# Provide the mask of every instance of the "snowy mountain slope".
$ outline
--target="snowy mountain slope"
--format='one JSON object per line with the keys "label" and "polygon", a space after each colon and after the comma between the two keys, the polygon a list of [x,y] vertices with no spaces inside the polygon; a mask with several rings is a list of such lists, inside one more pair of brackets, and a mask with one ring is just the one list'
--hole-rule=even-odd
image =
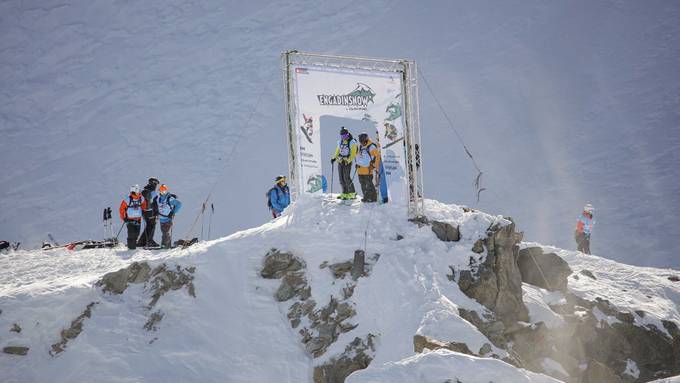
{"label": "snowy mountain slope", "polygon": [[[201,203],[215,181],[213,233],[221,235],[259,224],[268,217],[262,195],[276,174],[287,172],[279,53],[289,49],[415,59],[484,171],[481,208],[509,215],[521,223],[527,239],[571,249],[574,220],[585,201],[594,203],[598,213],[592,249],[599,255],[634,264],[677,267],[675,233],[675,216],[680,214],[678,107],[680,88],[680,6],[672,1],[626,2],[617,1],[552,3],[538,1],[409,3],[380,1],[322,4],[299,1],[276,3],[149,1],[139,3],[47,1],[39,3],[0,2],[0,164],[0,235],[35,249],[50,231],[60,242],[101,237],[100,210],[107,206],[116,207],[130,185],[156,175],[181,197],[186,207],[177,222],[176,234],[195,236],[202,224],[189,231]],[[421,100],[426,194],[439,200],[474,205],[473,170],[421,80]]]}
{"label": "snowy mountain slope", "polygon": [[[375,349],[370,368],[352,374],[348,382],[411,381],[439,382],[457,378],[466,383],[495,381],[512,382],[553,382],[552,378],[522,370],[495,359],[475,357],[445,350],[415,355],[413,337],[417,334],[444,340],[465,343],[475,355],[486,346],[501,358],[508,352],[493,345],[480,330],[459,315],[461,309],[485,311],[480,304],[464,295],[448,275],[452,267],[458,270],[468,266],[472,246],[492,224],[509,224],[504,218],[427,200],[427,217],[460,226],[460,242],[440,242],[428,226],[421,227],[406,220],[406,211],[387,205],[340,205],[333,201],[306,197],[293,205],[278,220],[217,240],[165,252],[113,250],[53,251],[22,251],[0,256],[0,267],[7,271],[0,276],[0,346],[25,346],[31,348],[25,357],[0,354],[0,366],[7,382],[76,381],[169,381],[264,381],[311,382],[313,368],[332,359],[354,338],[374,334]],[[358,326],[340,334],[321,357],[313,358],[306,353],[297,330],[291,329],[289,303],[275,301],[279,281],[260,277],[264,256],[273,246],[299,256],[306,263],[305,276],[311,288],[311,299],[323,307],[351,283],[348,279],[335,279],[326,264],[348,261],[365,242],[366,255],[381,254],[366,277],[359,278],[348,301],[357,313],[347,323]],[[565,252],[565,258],[575,267],[607,262],[612,273],[596,272],[601,296],[616,302],[618,276],[628,269],[630,282],[649,289],[658,310],[643,306],[650,316],[676,320],[679,287],[661,282],[668,270],[643,269],[581,256]],[[170,291],[151,309],[152,283],[132,284],[119,296],[92,285],[105,274],[144,260],[153,268],[162,263],[194,269],[195,299],[184,288]],[[60,334],[91,302],[96,302],[78,337],[69,341],[64,352],[52,358],[48,353]],[[155,332],[142,328],[155,311],[163,314]],[[532,299],[544,305],[551,302],[550,294],[537,292]],[[573,289],[585,294],[589,284],[580,278]],[[531,322],[543,321],[530,307]],[[20,333],[8,331],[16,322],[22,329]],[[359,219],[370,216],[370,224]]]}

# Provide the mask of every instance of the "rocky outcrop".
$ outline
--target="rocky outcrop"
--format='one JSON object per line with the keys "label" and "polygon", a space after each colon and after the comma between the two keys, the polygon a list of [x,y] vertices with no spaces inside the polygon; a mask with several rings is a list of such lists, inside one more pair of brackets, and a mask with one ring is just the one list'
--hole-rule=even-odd
{"label": "rocky outcrop", "polygon": [[106,274],[97,282],[97,286],[102,286],[104,292],[109,292],[115,294],[122,294],[128,286],[130,284],[135,284],[148,281],[151,269],[147,262],[133,262],[130,266],[121,269],[117,271]]}
{"label": "rocky outcrop", "polygon": [[[306,265],[304,261],[290,253],[282,253],[273,248],[266,254],[260,274],[265,278],[282,280],[273,297],[279,302],[292,302],[288,308],[287,316],[293,329],[297,329],[306,352],[315,359],[325,354],[330,346],[337,341],[339,336],[356,328],[357,324],[350,321],[356,314],[355,304],[349,300],[353,294],[359,277],[369,275],[372,267],[379,258],[378,253],[366,258],[363,251],[357,250],[353,261],[347,261],[331,264],[324,262],[319,266],[320,270],[327,268],[338,283],[345,283],[340,290],[342,297],[331,296],[326,306],[320,306],[311,296],[311,288],[305,275]],[[314,368],[314,383],[342,383],[351,372],[367,367],[374,355],[373,334],[368,334],[365,339],[356,337],[341,354],[332,356],[324,363]]]}
{"label": "rocky outcrop", "polygon": [[281,252],[273,247],[265,256],[263,267],[261,271],[261,277],[268,279],[278,279],[288,273],[299,271],[305,267],[305,262],[289,253]]}
{"label": "rocky outcrop", "polygon": [[458,227],[455,227],[449,223],[437,221],[431,221],[431,228],[439,240],[446,242],[452,242],[460,240],[460,233]]}
{"label": "rocky outcrop", "polygon": [[92,307],[99,303],[97,302],[92,302],[87,305],[84,311],[75,319],[71,323],[70,327],[61,331],[60,336],[60,341],[52,345],[49,353],[51,356],[55,356],[59,354],[65,350],[68,342],[76,338],[82,332],[83,328],[83,323],[86,318],[91,318],[92,312]]}
{"label": "rocky outcrop", "polygon": [[621,383],[622,381],[620,377],[616,375],[612,369],[601,363],[595,360],[591,360],[588,365],[584,373],[582,378],[581,383]]}
{"label": "rocky outcrop", "polygon": [[521,278],[523,282],[549,290],[554,291],[558,290],[563,291],[567,289],[567,277],[573,273],[567,262],[556,254],[552,253],[544,254],[541,247],[531,247],[520,250],[517,262],[521,274]]}
{"label": "rocky outcrop", "polygon": [[471,269],[461,271],[458,280],[458,284],[462,292],[474,299],[495,313],[500,320],[507,326],[520,321],[528,321],[528,311],[522,300],[522,279],[516,260],[519,249],[517,245],[521,239],[521,235],[515,232],[514,222],[506,225],[495,224],[487,230],[487,237],[484,242],[487,253],[479,265],[472,261]]}
{"label": "rocky outcrop", "polygon": [[10,331],[11,332],[21,333],[22,329],[17,323],[14,323]]}
{"label": "rocky outcrop", "polygon": [[7,354],[23,356],[27,355],[28,351],[29,351],[29,347],[19,346],[7,346],[3,348],[3,352]]}
{"label": "rocky outcrop", "polygon": [[475,355],[468,347],[466,343],[452,342],[444,342],[425,336],[417,334],[413,336],[414,350],[415,352],[422,353],[426,349],[428,350],[445,349],[452,351],[466,354],[471,355]]}
{"label": "rocky outcrop", "polygon": [[374,335],[368,334],[365,339],[355,338],[350,344],[346,346],[344,351],[341,355],[332,358],[327,362],[314,368],[313,379],[313,383],[343,383],[350,374],[355,371],[367,368],[373,358],[375,350],[373,342]]}

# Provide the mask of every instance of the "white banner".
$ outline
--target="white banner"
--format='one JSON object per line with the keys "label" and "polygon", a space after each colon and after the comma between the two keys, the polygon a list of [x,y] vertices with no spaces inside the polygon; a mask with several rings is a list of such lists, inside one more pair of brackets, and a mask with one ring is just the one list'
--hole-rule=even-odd
{"label": "white banner", "polygon": [[386,176],[380,182],[386,182],[390,202],[405,205],[409,204],[408,182],[405,162],[402,93],[402,74],[395,72],[371,72],[344,70],[298,65],[293,65],[292,70],[296,125],[298,129],[297,155],[299,159],[299,190],[303,193],[322,193],[322,161],[330,158],[332,153],[321,153],[321,134],[331,134],[339,139],[338,133],[341,126],[320,126],[321,118],[329,116],[370,122],[376,129],[368,134],[372,141],[381,145],[381,157],[384,164]]}

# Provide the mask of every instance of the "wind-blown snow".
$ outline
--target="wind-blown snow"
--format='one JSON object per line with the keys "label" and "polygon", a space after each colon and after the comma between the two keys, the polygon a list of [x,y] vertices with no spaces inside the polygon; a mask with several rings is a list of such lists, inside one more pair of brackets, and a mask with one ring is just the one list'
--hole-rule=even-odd
{"label": "wind-blown snow", "polygon": [[[596,254],[634,264],[678,267],[679,242],[672,240],[680,210],[680,117],[680,3],[651,1],[639,2],[602,1],[548,2],[537,0],[492,2],[397,2],[387,1],[310,3],[297,0],[275,5],[262,2],[210,1],[195,3],[152,0],[141,2],[84,2],[48,0],[39,2],[0,2],[0,164],[0,232],[4,238],[35,249],[50,231],[59,242],[101,237],[100,212],[107,205],[115,208],[130,186],[157,175],[186,204],[177,219],[176,236],[198,235],[202,222],[188,232],[200,205],[215,182],[213,237],[257,225],[269,218],[263,195],[276,175],[287,171],[282,86],[279,53],[288,49],[415,59],[483,170],[481,202],[477,207],[515,217],[527,239],[573,249],[573,226],[580,209],[587,201],[595,204],[597,221],[591,246]],[[471,185],[476,174],[421,79],[421,109],[426,195],[439,200],[474,205],[476,196]]]}

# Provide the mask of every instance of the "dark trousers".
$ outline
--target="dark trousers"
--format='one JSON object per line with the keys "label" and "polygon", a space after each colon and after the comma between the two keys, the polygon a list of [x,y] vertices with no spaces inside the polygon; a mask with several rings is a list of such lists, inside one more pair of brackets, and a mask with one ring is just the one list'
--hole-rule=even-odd
{"label": "dark trousers", "polygon": [[163,248],[171,248],[172,246],[172,228],[173,224],[172,220],[167,222],[161,222],[160,225],[161,230],[162,234],[162,243]]}
{"label": "dark trousers", "polygon": [[144,212],[144,218],[145,226],[144,230],[142,234],[138,239],[137,246],[143,247],[150,245],[154,245],[156,244],[153,238],[154,237],[156,222],[156,218],[151,211],[149,212]]}
{"label": "dark trousers", "polygon": [[373,183],[373,177],[370,173],[369,175],[359,175],[359,179],[363,195],[362,202],[377,202],[377,193],[375,187]]}
{"label": "dark trousers", "polygon": [[345,194],[351,193],[355,193],[355,190],[352,179],[351,179],[352,163],[347,164],[340,160],[338,164],[339,175],[339,179],[342,189],[342,193]]}
{"label": "dark trousers", "polygon": [[591,254],[590,249],[590,235],[585,234],[583,233],[575,232],[575,238],[577,245],[577,250],[586,254]]}
{"label": "dark trousers", "polygon": [[135,221],[133,222],[128,222],[126,226],[127,226],[127,247],[130,249],[135,249],[137,246],[137,239],[139,235],[141,226],[141,221]]}

